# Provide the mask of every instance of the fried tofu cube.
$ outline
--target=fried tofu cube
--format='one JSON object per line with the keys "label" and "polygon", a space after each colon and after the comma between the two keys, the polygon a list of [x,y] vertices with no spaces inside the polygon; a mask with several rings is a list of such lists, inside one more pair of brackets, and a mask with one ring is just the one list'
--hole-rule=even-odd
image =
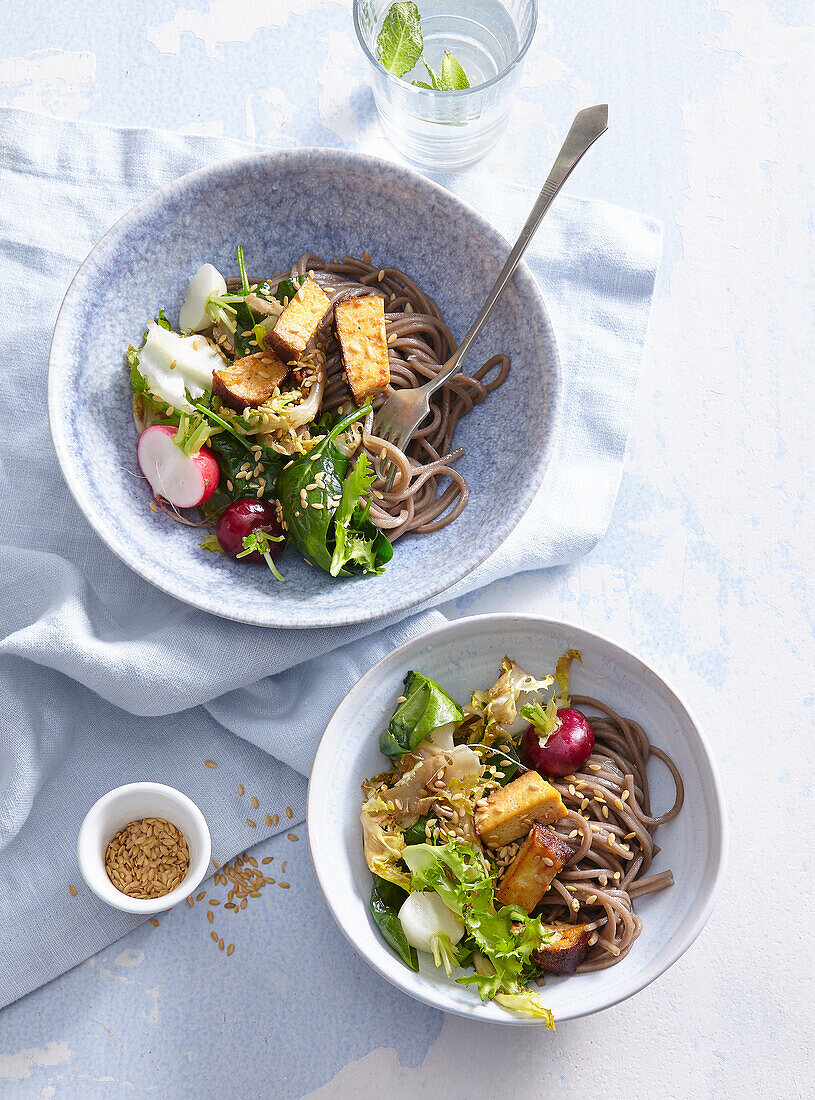
{"label": "fried tofu cube", "polygon": [[573,854],[572,849],[553,831],[539,824],[535,824],[504,875],[495,899],[502,905],[517,904],[528,912],[532,912],[542,899],[555,875],[563,868]]}
{"label": "fried tofu cube", "polygon": [[288,368],[274,352],[258,352],[238,360],[223,369],[213,371],[212,393],[220,397],[224,404],[239,411],[259,405],[268,399],[288,374]]}
{"label": "fried tofu cube", "polygon": [[281,314],[267,340],[285,363],[290,364],[300,359],[330,306],[328,297],[310,274]]}
{"label": "fried tofu cube", "polygon": [[364,297],[348,299],[337,304],[334,309],[335,331],[341,354],[346,379],[356,404],[360,406],[381,392],[389,384],[390,376],[383,298],[373,295]]}
{"label": "fried tofu cube", "polygon": [[475,825],[482,842],[490,848],[497,849],[527,834],[534,823],[549,824],[566,815],[567,811],[557,790],[535,771],[525,773],[505,786],[492,791],[485,807],[476,812]]}
{"label": "fried tofu cube", "polygon": [[587,954],[592,930],[585,924],[572,924],[557,922],[543,925],[544,932],[551,933],[551,939],[531,955],[532,961],[547,973],[558,975],[574,973]]}

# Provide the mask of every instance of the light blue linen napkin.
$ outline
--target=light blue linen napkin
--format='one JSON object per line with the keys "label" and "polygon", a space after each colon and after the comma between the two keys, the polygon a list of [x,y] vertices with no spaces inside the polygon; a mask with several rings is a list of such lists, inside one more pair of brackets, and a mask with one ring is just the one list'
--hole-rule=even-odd
{"label": "light blue linen napkin", "polygon": [[[45,391],[49,340],[63,293],[80,262],[105,230],[132,204],[169,180],[212,161],[247,152],[247,145],[226,140],[60,122],[9,108],[0,111],[0,358],[4,390],[0,409],[0,696],[0,929],[0,1007],[66,970],[139,923],[99,902],[81,883],[75,855],[76,833],[86,810],[105,790],[134,779],[158,779],[188,791],[207,815],[219,863],[275,831],[261,820],[253,830],[237,793],[238,784],[248,785],[285,826],[304,817],[305,780],[321,731],[338,701],[359,676],[394,647],[446,620],[428,605],[396,620],[340,629],[269,631],[219,619],[180,604],[131,573],[91,532],[64,485],[48,437]],[[607,527],[618,487],[661,243],[660,227],[653,221],[609,205],[560,197],[527,255],[549,306],[563,361],[566,399],[561,435],[545,484],[522,523],[499,551],[442,599],[449,600],[511,573],[563,564],[592,549]],[[439,179],[489,218],[506,237],[513,240],[533,201],[532,193],[472,176]]]}

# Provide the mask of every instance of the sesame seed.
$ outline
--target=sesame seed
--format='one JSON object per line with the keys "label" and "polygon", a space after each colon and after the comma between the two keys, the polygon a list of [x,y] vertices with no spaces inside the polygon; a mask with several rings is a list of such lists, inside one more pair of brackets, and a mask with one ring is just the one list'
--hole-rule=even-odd
{"label": "sesame seed", "polygon": [[247,818],[246,822],[250,827],[255,828],[256,826],[256,822],[252,820]]}
{"label": "sesame seed", "polygon": [[597,764],[590,764],[589,766],[590,770],[595,771],[593,772],[598,772],[601,770],[601,766]]}
{"label": "sesame seed", "polygon": [[217,764],[213,761],[211,760],[207,760],[203,763],[209,768],[217,768]]}
{"label": "sesame seed", "polygon": [[290,806],[286,806],[286,814],[287,818],[291,819],[293,816],[293,811]]}
{"label": "sesame seed", "polygon": [[245,792],[244,793],[244,788],[242,784],[238,784],[238,792],[239,796],[243,796]]}
{"label": "sesame seed", "polygon": [[587,896],[586,903],[589,904],[594,904],[597,900],[597,894],[593,894],[588,897]]}
{"label": "sesame seed", "polygon": [[252,796],[251,799],[251,803],[254,809],[259,807],[259,803],[258,799],[254,796]]}
{"label": "sesame seed", "polygon": [[77,896],[77,889],[73,884],[69,884],[69,892],[71,896]]}

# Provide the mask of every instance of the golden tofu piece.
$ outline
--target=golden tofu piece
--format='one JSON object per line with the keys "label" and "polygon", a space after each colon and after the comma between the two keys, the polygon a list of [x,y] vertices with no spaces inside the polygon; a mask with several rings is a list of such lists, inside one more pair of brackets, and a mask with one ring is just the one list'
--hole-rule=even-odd
{"label": "golden tofu piece", "polygon": [[566,815],[567,810],[555,788],[534,771],[529,771],[500,789],[496,789],[489,795],[486,806],[476,812],[475,826],[483,843],[493,849],[500,848],[526,834],[536,822],[549,824]]}
{"label": "golden tofu piece", "polygon": [[259,405],[268,399],[288,374],[288,368],[274,352],[259,352],[238,360],[227,367],[213,372],[212,392],[228,406],[239,411]]}
{"label": "golden tofu piece", "polygon": [[335,330],[342,358],[347,383],[358,406],[373,398],[388,385],[390,378],[383,298],[374,295],[365,297],[348,299],[337,304],[334,310]]}
{"label": "golden tofu piece", "polygon": [[544,932],[551,933],[551,939],[539,949],[531,954],[532,961],[547,973],[558,974],[573,974],[588,953],[591,930],[586,924],[571,924],[556,922],[542,925]]}
{"label": "golden tofu piece", "polygon": [[553,831],[539,824],[535,824],[512,862],[506,870],[495,898],[500,905],[518,904],[530,914],[540,902],[554,877],[565,865],[573,854],[572,849]]}
{"label": "golden tofu piece", "polygon": [[267,340],[287,365],[297,361],[302,355],[315,333],[330,306],[328,297],[312,277],[308,276],[293,299],[289,303],[281,314]]}

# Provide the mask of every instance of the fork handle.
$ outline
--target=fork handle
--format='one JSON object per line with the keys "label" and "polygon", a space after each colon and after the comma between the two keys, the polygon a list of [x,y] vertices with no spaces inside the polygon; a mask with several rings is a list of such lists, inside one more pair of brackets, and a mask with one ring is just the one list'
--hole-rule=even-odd
{"label": "fork handle", "polygon": [[608,104],[602,104],[581,110],[576,116],[544,185],[526,222],[482,308],[471,327],[441,373],[421,387],[428,396],[444,384],[451,376],[459,371],[461,364],[490,316],[497,301],[511,279],[532,238],[555,198],[575,167],[594,142],[606,131],[608,120]]}

